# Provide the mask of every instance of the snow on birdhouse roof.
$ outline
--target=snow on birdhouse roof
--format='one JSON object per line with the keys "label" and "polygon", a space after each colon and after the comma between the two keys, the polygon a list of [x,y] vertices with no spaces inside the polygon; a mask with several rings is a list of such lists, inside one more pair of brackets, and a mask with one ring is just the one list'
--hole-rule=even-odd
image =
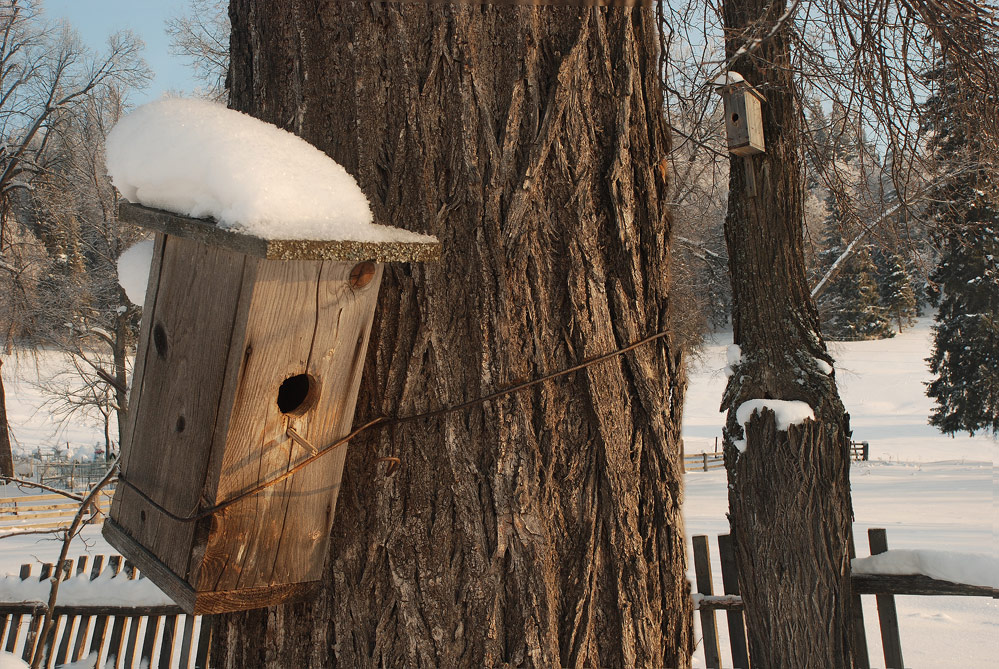
{"label": "snow on birdhouse roof", "polygon": [[141,106],[120,120],[107,137],[107,168],[115,186],[128,201],[193,218],[213,218],[218,228],[267,240],[342,241],[368,243],[436,243],[432,237],[374,223],[369,203],[353,177],[343,167],[304,140],[280,128],[215,103],[196,99],[167,98]]}
{"label": "snow on birdhouse roof", "polygon": [[727,71],[717,76],[712,83],[717,86],[728,86],[745,82],[744,78],[740,73],[733,71]]}

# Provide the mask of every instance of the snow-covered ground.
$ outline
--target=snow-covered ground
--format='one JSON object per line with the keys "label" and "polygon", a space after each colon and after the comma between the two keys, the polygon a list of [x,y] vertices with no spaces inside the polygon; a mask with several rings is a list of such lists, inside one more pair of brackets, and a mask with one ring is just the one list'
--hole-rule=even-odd
{"label": "snow-covered ground", "polygon": [[[994,527],[996,517],[994,469],[999,443],[988,435],[945,437],[926,423],[933,403],[923,393],[929,377],[924,360],[930,354],[930,320],[922,319],[917,326],[889,340],[831,344],[837,378],[857,441],[870,441],[871,462],[855,463],[851,472],[858,556],[867,556],[866,529],[885,527],[890,548],[952,551],[996,555]],[[999,659],[999,607],[993,599],[957,597],[897,597],[903,654],[907,667],[962,668],[993,666]],[[726,350],[731,337],[718,336],[691,369],[684,428],[686,454],[714,450],[715,437],[720,435],[723,416],[717,411],[725,381]],[[688,473],[684,503],[687,534],[709,534],[717,592],[721,588],[715,536],[728,531],[725,471]],[[864,596],[864,612],[872,666],[884,666],[874,598]],[[723,635],[722,656],[727,659],[725,615],[715,617]],[[705,666],[698,649],[694,666]]]}
{"label": "snow-covered ground", "polygon": [[[53,399],[40,388],[41,383],[65,388],[72,378],[68,373],[73,368],[70,359],[62,354],[51,351],[21,352],[11,356],[3,356],[2,370],[10,432],[14,454],[29,455],[38,449],[47,454],[58,448],[64,457],[68,455],[79,461],[93,460],[95,450],[104,448],[105,441],[103,421],[96,416],[75,416],[68,421],[53,415],[49,409]],[[117,425],[112,415],[110,430],[113,437],[117,432]]]}
{"label": "snow-covered ground", "polygon": [[[852,420],[855,439],[870,441],[872,461],[853,465],[852,476],[859,556],[866,556],[866,528],[887,527],[889,547],[996,554],[994,527],[996,519],[994,467],[999,444],[989,436],[948,438],[925,423],[932,404],[922,393],[928,375],[923,359],[929,355],[929,320],[891,340],[833,344],[837,378]],[[903,652],[907,667],[961,668],[993,666],[999,656],[999,612],[995,600],[979,598],[934,597],[897,597]],[[5,359],[3,371],[15,448],[26,453],[55,443],[90,448],[103,440],[103,427],[96,421],[61,426],[39,407],[43,398],[29,380],[58,371],[59,357],[44,353],[36,363],[29,358]],[[712,451],[724,417],[717,410],[725,381],[726,349],[730,342],[721,335],[692,366],[684,430],[686,452]],[[716,558],[715,535],[727,532],[725,471],[687,474],[684,506],[688,535],[708,534]],[[51,539],[24,536],[0,540],[0,573],[15,573],[22,562],[54,562],[60,545]],[[865,617],[873,667],[879,665],[882,656],[873,597],[865,597]],[[96,529],[88,529],[70,554],[113,552]],[[718,625],[725,635],[725,616],[718,615]],[[703,657],[698,650],[694,666],[703,666]],[[716,589],[720,588],[719,568],[715,565]]]}

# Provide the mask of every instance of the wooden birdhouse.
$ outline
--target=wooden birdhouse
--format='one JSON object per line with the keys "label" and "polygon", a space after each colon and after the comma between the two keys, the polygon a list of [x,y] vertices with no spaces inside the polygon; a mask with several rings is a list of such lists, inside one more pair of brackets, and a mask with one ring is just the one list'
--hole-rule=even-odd
{"label": "wooden birdhouse", "polygon": [[424,261],[440,256],[437,242],[341,242],[263,239],[220,229],[214,223],[123,203],[120,218],[157,231],[130,398],[129,417],[120,463],[120,475],[104,537],[189,613],[202,614],[261,607],[310,596],[322,575],[346,451],[336,447],[301,468],[301,464],[350,432],[384,261]]}
{"label": "wooden birdhouse", "polygon": [[765,152],[765,146],[762,116],[762,104],[765,100],[764,96],[739,76],[739,80],[721,86],[719,91],[723,97],[729,151],[735,155],[748,156]]}

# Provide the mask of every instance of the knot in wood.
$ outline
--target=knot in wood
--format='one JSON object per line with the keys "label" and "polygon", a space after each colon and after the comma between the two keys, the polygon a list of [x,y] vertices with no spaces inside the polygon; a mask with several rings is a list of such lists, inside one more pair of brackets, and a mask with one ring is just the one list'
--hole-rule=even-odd
{"label": "knot in wood", "polygon": [[374,277],[375,273],[375,264],[369,261],[358,263],[351,271],[349,277],[350,286],[355,289],[359,289],[368,285]]}

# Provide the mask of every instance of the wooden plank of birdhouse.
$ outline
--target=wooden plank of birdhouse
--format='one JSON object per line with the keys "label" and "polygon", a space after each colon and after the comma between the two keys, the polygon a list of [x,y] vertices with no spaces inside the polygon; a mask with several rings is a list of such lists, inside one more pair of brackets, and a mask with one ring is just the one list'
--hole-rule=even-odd
{"label": "wooden plank of birdhouse", "polygon": [[296,601],[314,596],[320,583],[314,582],[285,584],[241,590],[236,592],[198,593],[187,582],[180,578],[164,565],[159,558],[129,536],[120,526],[109,520],[104,526],[104,535],[112,545],[129,554],[137,564],[145,565],[143,573],[168,595],[187,613],[193,615],[211,614],[270,606],[287,601]]}
{"label": "wooden plank of birdhouse", "polygon": [[174,236],[179,236],[209,245],[220,246],[258,258],[278,260],[315,260],[397,262],[438,260],[440,256],[440,242],[371,242],[340,240],[317,240],[267,239],[218,227],[212,219],[196,219],[124,201],[119,208],[119,218],[127,222]]}
{"label": "wooden plank of birdhouse", "polygon": [[762,106],[764,99],[762,95],[754,89],[750,89],[746,95],[747,130],[750,144],[756,152],[765,152],[765,139],[763,123]]}
{"label": "wooden plank of birdhouse", "polygon": [[[349,278],[355,263],[265,263],[254,297],[246,332],[246,345],[283,331],[288,340],[257,355],[245,356],[227,441],[229,445],[220,469],[218,490],[206,490],[206,497],[224,500],[282,472],[311,454],[286,436],[289,424],[314,445],[321,448],[349,431],[381,272],[362,290],[350,289]],[[222,597],[238,597],[240,592],[268,584],[319,580],[346,450],[340,448],[275,486],[225,509],[218,517],[207,548],[197,590],[222,592]],[[297,373],[309,373],[322,388],[308,411],[281,414],[274,399],[282,381]],[[317,272],[309,281],[301,281],[302,267],[310,264]],[[301,331],[287,338],[290,319],[305,324]]]}
{"label": "wooden plank of birdhouse", "polygon": [[[244,256],[220,247],[206,246],[180,237],[165,237],[156,290],[143,320],[150,322],[138,354],[142,375],[134,378],[132,396],[137,398],[122,464],[123,476],[162,506],[181,517],[197,512],[208,460],[208,449],[217,419],[232,330],[244,281],[252,281]],[[194,523],[172,520],[123,484],[117,489],[111,517],[140,544],[146,547],[171,570],[183,578],[188,570]]]}
{"label": "wooden plank of birdhouse", "polygon": [[[309,261],[262,261],[260,265],[246,327],[243,359],[228,431],[216,499],[226,500],[286,471],[302,450],[286,435],[287,419],[276,406],[279,390],[285,379],[306,372],[309,351],[317,329],[316,296],[322,263]],[[269,585],[260,578],[261,565],[274,559],[288,497],[284,494],[289,484],[286,480],[226,509],[219,515],[206,551],[206,563],[199,578],[198,590],[226,591]],[[217,577],[211,574],[210,567],[221,567]]]}
{"label": "wooden plank of birdhouse", "polygon": [[154,208],[123,201],[119,206],[119,218],[126,222],[173,236],[192,240],[206,245],[221,246],[234,251],[261,258],[266,257],[266,240],[254,236],[238,234],[219,228],[207,219],[197,219]]}
{"label": "wooden plank of birdhouse", "polygon": [[[276,563],[280,560],[282,546],[295,545],[308,538],[311,518],[306,505],[311,498],[319,498],[326,505],[335,493],[328,479],[318,488],[302,488],[301,472],[258,495],[258,509],[270,522],[257,524],[240,572],[236,575],[235,588],[242,589],[277,583],[299,582],[308,580],[303,562],[285,565],[286,579],[272,580]],[[329,388],[320,388],[320,384],[325,385],[326,375],[310,375],[309,362],[317,336],[332,325],[322,317],[318,296],[323,287],[321,283],[323,263],[307,263],[315,272],[306,286],[310,303],[303,304],[302,319],[309,325],[308,338],[298,350],[299,356],[294,362],[279,369],[271,387],[277,389],[285,379],[305,373],[307,378],[313,378],[302,407],[289,413],[273,412],[265,424],[275,425],[281,442],[279,458],[271,460],[275,466],[272,473],[282,473],[310,455],[309,451],[291,439],[287,432],[289,426],[297,429],[306,439],[309,431],[305,429],[310,416],[323,408],[317,406],[320,395],[329,398]],[[264,298],[265,310],[256,314],[261,317],[266,314],[272,325],[282,319],[270,309],[273,300]],[[324,469],[325,461],[317,461],[307,469]],[[269,397],[271,404],[275,403],[273,390]]]}
{"label": "wooden plank of birdhouse", "polygon": [[[144,309],[149,313],[155,312],[155,307],[166,236],[162,233],[156,233],[144,301]],[[140,328],[137,344],[137,353],[134,359],[131,383],[131,388],[140,388],[144,374],[146,349],[150,336],[152,318],[145,318],[140,320]],[[130,396],[129,410],[126,415],[126,425],[122,433],[124,443],[120,445],[121,449],[120,458],[120,470],[126,466],[131,454],[130,449],[126,447],[129,443],[135,427],[135,420],[140,399],[136,393],[134,397]],[[112,498],[112,509],[116,508],[118,499]]]}
{"label": "wooden plank of birdhouse", "polygon": [[[319,288],[319,322],[327,324],[318,328],[308,366],[310,376],[324,379],[323,392],[316,407],[298,420],[293,427],[318,449],[350,432],[383,268],[381,264],[368,264],[373,272],[363,287],[351,288],[352,263],[324,263]],[[271,577],[271,582],[286,582],[294,579],[317,580],[321,578],[347,450],[346,445],[325,456],[322,461],[295,474],[290,485],[292,495],[305,495],[295,508],[302,521],[299,535],[287,534],[282,536]],[[288,541],[297,537],[308,537],[312,540]],[[299,565],[308,568],[303,577]]]}

